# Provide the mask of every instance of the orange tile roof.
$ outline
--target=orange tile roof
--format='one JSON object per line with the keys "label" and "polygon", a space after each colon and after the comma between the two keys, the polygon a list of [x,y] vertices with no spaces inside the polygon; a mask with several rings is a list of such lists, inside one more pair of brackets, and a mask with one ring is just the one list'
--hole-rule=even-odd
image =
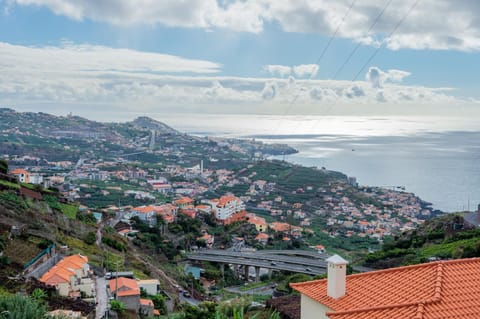
{"label": "orange tile roof", "polygon": [[284,232],[288,231],[292,229],[292,225],[288,224],[289,223],[277,222],[273,222],[271,223],[270,224],[270,228],[274,230],[275,231],[280,232]]}
{"label": "orange tile roof", "polygon": [[254,238],[257,240],[268,239],[269,237],[269,235],[264,233],[260,233]]}
{"label": "orange tile roof", "polygon": [[18,169],[13,169],[15,170],[11,171],[11,174],[15,175],[28,174],[29,174],[28,171],[27,171],[24,169],[16,168]]}
{"label": "orange tile roof", "polygon": [[148,306],[152,307],[154,306],[153,301],[149,299],[145,299],[141,298],[140,300],[140,304],[143,306]]}
{"label": "orange tile roof", "polygon": [[70,282],[70,276],[75,276],[75,271],[78,269],[82,269],[84,264],[88,262],[88,257],[78,254],[76,255],[72,255],[64,258],[46,272],[39,280],[49,285],[56,285],[62,282]]}
{"label": "orange tile roof", "polygon": [[188,204],[193,202],[193,199],[192,199],[188,197],[183,197],[177,200],[175,200],[175,204]]}
{"label": "orange tile roof", "polygon": [[141,207],[137,207],[133,208],[133,210],[138,212],[141,213],[149,213],[155,211],[155,207],[153,206],[139,206]]}
{"label": "orange tile roof", "polygon": [[249,213],[248,215],[247,213],[248,221],[250,224],[259,225],[265,225],[267,224],[265,218],[261,217],[258,216],[252,213]]}
{"label": "orange tile roof", "polygon": [[446,261],[441,261],[417,265],[401,267],[347,276],[346,296],[338,299],[334,299],[327,296],[327,279],[291,284],[294,289],[331,309],[327,314],[331,319],[402,319],[406,318],[419,319],[478,318],[480,313],[480,258],[474,258]]}
{"label": "orange tile roof", "polygon": [[239,201],[239,198],[236,197],[232,195],[225,195],[220,198],[218,203],[217,206],[218,207],[223,207],[229,203],[229,202],[234,201]]}
{"label": "orange tile roof", "polygon": [[128,278],[122,277],[117,278],[119,279],[113,279],[109,280],[110,293],[114,293],[116,290],[116,286],[118,280],[118,293],[117,291],[118,296],[122,297],[123,296],[140,295],[140,290],[137,281]]}

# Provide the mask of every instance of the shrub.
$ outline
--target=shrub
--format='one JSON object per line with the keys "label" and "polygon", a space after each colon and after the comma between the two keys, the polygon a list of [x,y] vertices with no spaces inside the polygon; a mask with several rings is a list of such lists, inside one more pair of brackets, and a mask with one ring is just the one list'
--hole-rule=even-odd
{"label": "shrub", "polygon": [[83,240],[86,244],[90,245],[94,244],[96,240],[96,236],[95,232],[89,232],[84,236]]}

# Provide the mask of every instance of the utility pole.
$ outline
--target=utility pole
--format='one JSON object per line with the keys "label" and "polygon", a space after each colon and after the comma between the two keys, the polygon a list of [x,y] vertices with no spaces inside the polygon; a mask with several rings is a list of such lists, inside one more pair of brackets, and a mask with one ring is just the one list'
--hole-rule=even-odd
{"label": "utility pole", "polygon": [[118,298],[118,259],[116,262],[116,274],[115,279],[116,277],[115,282],[115,300],[119,299]]}

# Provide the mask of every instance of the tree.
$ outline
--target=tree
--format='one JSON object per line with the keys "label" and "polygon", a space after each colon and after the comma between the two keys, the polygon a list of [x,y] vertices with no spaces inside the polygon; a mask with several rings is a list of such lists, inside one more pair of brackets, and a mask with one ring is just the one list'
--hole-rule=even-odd
{"label": "tree", "polygon": [[167,305],[164,296],[160,294],[157,294],[151,298],[155,308],[159,310],[161,314],[166,314],[167,312]]}
{"label": "tree", "polygon": [[121,302],[116,300],[111,300],[110,303],[111,310],[116,312],[120,314],[124,313],[126,309],[125,305]]}
{"label": "tree", "polygon": [[8,172],[8,164],[6,160],[2,159],[0,159],[0,173],[5,174],[9,173]]}
{"label": "tree", "polygon": [[83,240],[86,244],[91,245],[95,243],[96,241],[96,233],[94,232],[88,232],[83,239]]}
{"label": "tree", "polygon": [[6,318],[26,319],[35,318],[47,318],[47,312],[45,307],[34,300],[28,297],[21,296],[15,295],[9,295],[5,296],[0,296],[0,314],[6,314]]}
{"label": "tree", "polygon": [[32,299],[33,299],[37,302],[41,304],[43,303],[47,295],[46,295],[45,291],[39,288],[35,288],[31,294]]}

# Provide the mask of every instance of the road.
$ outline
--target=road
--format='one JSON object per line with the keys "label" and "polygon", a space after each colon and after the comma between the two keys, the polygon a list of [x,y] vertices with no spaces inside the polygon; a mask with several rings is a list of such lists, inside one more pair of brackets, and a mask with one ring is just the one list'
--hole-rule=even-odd
{"label": "road", "polygon": [[220,262],[222,263],[229,264],[245,265],[275,270],[309,274],[314,275],[321,275],[326,273],[327,265],[323,254],[313,255],[318,258],[300,257],[270,252],[269,253],[255,252],[237,252],[221,250],[206,250],[188,254],[188,259],[194,260]]}
{"label": "road", "polygon": [[97,277],[96,280],[96,300],[97,304],[96,309],[96,314],[95,318],[98,319],[102,318],[102,317],[107,309],[108,299],[106,289],[106,282],[104,277]]}
{"label": "road", "polygon": [[[321,275],[326,273],[327,265],[326,259],[329,257],[325,254],[321,254],[313,251],[289,250],[265,250],[253,251],[243,252],[245,251],[217,250],[214,249],[210,250],[203,250],[193,253],[188,254],[187,258],[191,260],[208,261],[218,262],[228,264],[246,265],[250,266],[282,271],[288,271],[313,275]],[[354,266],[354,270],[361,272],[371,271],[370,268]]]}
{"label": "road", "polygon": [[183,295],[181,292],[179,295],[179,299],[181,303],[189,303],[190,305],[199,306],[197,305],[201,303],[201,301],[197,300],[192,297],[186,298],[188,297],[183,296]]}

